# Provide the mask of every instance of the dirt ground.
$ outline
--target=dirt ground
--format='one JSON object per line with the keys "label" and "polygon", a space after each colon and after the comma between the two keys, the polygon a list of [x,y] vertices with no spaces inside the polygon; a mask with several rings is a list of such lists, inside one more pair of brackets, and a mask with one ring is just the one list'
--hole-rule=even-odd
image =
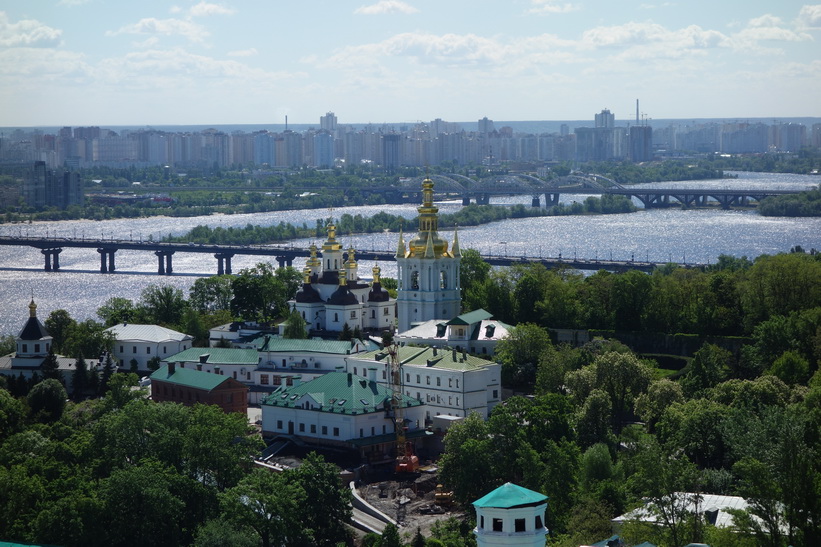
{"label": "dirt ground", "polygon": [[430,537],[430,530],[434,523],[440,520],[445,520],[453,516],[460,517],[465,516],[462,508],[456,504],[449,507],[445,506],[436,506],[434,497],[437,483],[437,477],[435,473],[423,473],[410,480],[389,480],[365,484],[357,488],[359,494],[369,503],[390,517],[395,518],[400,525],[400,534],[412,536],[416,533],[417,526],[425,537]]}

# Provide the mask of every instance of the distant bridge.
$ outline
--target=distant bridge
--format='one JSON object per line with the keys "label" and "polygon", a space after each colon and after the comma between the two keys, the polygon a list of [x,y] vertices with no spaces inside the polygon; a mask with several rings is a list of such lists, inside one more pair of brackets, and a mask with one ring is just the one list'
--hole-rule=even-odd
{"label": "distant bridge", "polygon": [[[308,249],[287,245],[252,245],[248,246],[183,243],[104,239],[30,237],[20,237],[0,236],[0,246],[28,246],[39,250],[44,255],[44,271],[60,272],[59,254],[66,248],[82,248],[93,249],[100,254],[100,273],[114,273],[116,269],[115,255],[118,250],[133,250],[153,253],[157,258],[157,275],[170,275],[174,272],[172,256],[176,253],[189,253],[212,254],[217,261],[216,275],[232,274],[232,258],[238,254],[274,258],[280,267],[290,266],[295,259],[309,257]],[[667,263],[649,261],[588,259],[584,258],[542,257],[495,255],[482,255],[482,259],[492,265],[501,266],[510,266],[514,264],[540,263],[549,268],[570,268],[595,271],[599,270],[624,271],[633,269],[648,272]],[[395,261],[395,251],[377,250],[356,250],[357,258],[365,260]],[[674,263],[683,268],[700,268],[707,265],[694,263]]]}

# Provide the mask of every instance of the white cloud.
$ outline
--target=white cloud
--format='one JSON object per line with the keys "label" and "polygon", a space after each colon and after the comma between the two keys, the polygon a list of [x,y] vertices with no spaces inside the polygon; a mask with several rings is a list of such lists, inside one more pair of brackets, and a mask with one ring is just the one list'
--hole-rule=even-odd
{"label": "white cloud", "polygon": [[191,7],[189,11],[190,16],[195,17],[201,17],[215,15],[231,15],[235,13],[234,9],[217,4],[201,1],[201,2]]}
{"label": "white cloud", "polygon": [[817,4],[815,5],[804,5],[799,12],[798,19],[798,24],[799,28],[818,30],[821,29],[821,4]]}
{"label": "white cloud", "polygon": [[208,31],[199,24],[186,20],[173,18],[168,19],[144,18],[134,24],[124,26],[115,31],[107,31],[105,36],[114,36],[122,34],[149,34],[170,36],[175,35],[179,35],[184,37],[193,42],[203,42],[209,35]]}
{"label": "white cloud", "polygon": [[48,26],[38,21],[31,19],[25,19],[12,23],[5,12],[0,12],[0,47],[54,47],[60,44],[62,31]]}
{"label": "white cloud", "polygon": [[238,50],[230,51],[226,54],[229,56],[236,57],[248,57],[258,55],[257,49],[252,47],[248,49],[242,50]]}
{"label": "white cloud", "polygon": [[651,46],[657,49],[667,47],[691,50],[726,46],[728,39],[726,35],[714,30],[706,30],[696,25],[691,25],[682,29],[671,30],[659,24],[647,22],[630,22],[623,25],[604,27],[596,27],[584,32],[580,44],[582,48],[590,49],[617,47]]}
{"label": "white cloud", "polygon": [[555,0],[531,0],[532,7],[528,10],[528,13],[540,15],[559,13],[566,13],[577,10],[579,9],[579,5],[570,3],[562,3]]}
{"label": "white cloud", "polygon": [[375,4],[365,6],[361,6],[354,11],[355,14],[366,15],[376,15],[396,13],[409,14],[417,13],[419,10],[408,4],[399,0],[381,0]]}
{"label": "white cloud", "polygon": [[55,49],[21,47],[14,49],[0,50],[0,74],[10,80],[15,77],[22,78],[21,83],[34,86],[57,85],[60,78],[86,76],[92,71],[86,63],[83,54]]}

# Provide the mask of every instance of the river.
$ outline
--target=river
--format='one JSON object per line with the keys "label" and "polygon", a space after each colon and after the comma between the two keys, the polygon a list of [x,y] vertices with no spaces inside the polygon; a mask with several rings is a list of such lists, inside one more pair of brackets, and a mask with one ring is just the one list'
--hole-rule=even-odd
{"label": "river", "polygon": [[[474,248],[485,254],[591,258],[711,263],[721,254],[753,257],[787,251],[793,246],[821,249],[821,218],[788,218],[760,217],[755,211],[669,208],[615,215],[546,217],[502,221],[483,226],[459,228],[460,247]],[[53,309],[65,309],[76,319],[96,318],[96,309],[113,295],[138,300],[143,289],[153,283],[170,284],[186,292],[197,278],[216,273],[216,260],[211,255],[176,253],[173,276],[158,276],[156,257],[148,252],[117,251],[117,273],[99,274],[99,255],[91,249],[65,249],[60,256],[61,272],[43,272],[43,257],[38,250],[28,247],[0,247],[0,334],[17,334],[28,314],[27,304],[33,295],[38,305],[38,316],[44,320]],[[42,235],[65,237],[156,239],[168,234],[179,235],[198,225],[240,227],[250,224],[270,225],[281,222],[314,226],[317,219],[346,214],[369,216],[383,210],[412,219],[416,214],[416,205],[367,206],[328,210],[308,210],[236,215],[217,215],[187,218],[162,217],[103,221],[66,221],[0,225],[0,235]],[[820,177],[784,174],[740,173],[737,179],[650,184],[654,187],[694,187],[807,189],[819,185]],[[396,248],[397,234],[339,235],[345,247],[392,250]],[[233,272],[253,265],[258,258],[236,256],[233,261]],[[494,199],[493,204],[530,203],[530,196]],[[459,202],[438,203],[442,214],[460,209]],[[373,262],[359,261],[361,276],[369,277]],[[381,263],[384,276],[396,275],[393,262]],[[586,196],[562,195],[563,203],[585,200]],[[294,245],[305,246],[322,240],[298,240]],[[442,235],[452,243],[453,232],[443,230]]]}

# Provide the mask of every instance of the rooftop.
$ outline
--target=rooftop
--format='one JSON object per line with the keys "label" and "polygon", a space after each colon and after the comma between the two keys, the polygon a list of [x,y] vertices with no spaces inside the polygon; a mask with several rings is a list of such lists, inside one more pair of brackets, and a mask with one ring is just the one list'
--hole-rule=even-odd
{"label": "rooftop", "polygon": [[346,341],[316,339],[289,339],[267,334],[261,334],[246,341],[256,346],[256,350],[264,352],[303,353],[315,353],[344,355],[367,350],[373,349],[376,345],[369,341],[355,340],[354,342]]}
{"label": "rooftop", "polygon": [[481,498],[473,502],[474,507],[479,508],[511,508],[538,505],[547,502],[548,497],[542,494],[519,486],[512,483],[508,482],[487,494]]}
{"label": "rooftop", "polygon": [[200,363],[200,356],[207,355],[207,359],[203,363],[213,365],[245,365],[256,366],[259,362],[259,355],[257,351],[253,349],[227,348],[217,348],[213,347],[205,348],[198,347],[188,349],[163,359],[163,362],[193,362]]}
{"label": "rooftop", "polygon": [[[362,377],[343,372],[331,372],[313,380],[289,387],[283,386],[262,400],[261,404],[289,408],[294,408],[302,405],[304,396],[310,397],[318,407],[312,410],[323,412],[354,415],[385,411],[385,401],[390,401],[392,394],[388,388]],[[403,395],[402,404],[406,407],[419,406],[423,402]]]}
{"label": "rooftop", "polygon": [[[397,356],[402,366],[419,366],[458,371],[468,371],[481,369],[496,363],[470,354],[447,349],[440,349],[427,347],[400,346],[397,350]],[[389,355],[384,349],[360,354],[356,358],[360,360],[371,360],[379,362],[387,362]]]}
{"label": "rooftop", "polygon": [[155,371],[151,376],[152,382],[156,380],[199,389],[206,391],[210,391],[214,389],[224,382],[231,379],[227,376],[204,372],[186,368],[176,367],[173,373],[169,374],[169,366],[164,366]]}
{"label": "rooftop", "polygon": [[180,341],[193,339],[189,335],[156,325],[145,325],[122,323],[105,330],[112,332],[116,340],[130,340],[154,343]]}

